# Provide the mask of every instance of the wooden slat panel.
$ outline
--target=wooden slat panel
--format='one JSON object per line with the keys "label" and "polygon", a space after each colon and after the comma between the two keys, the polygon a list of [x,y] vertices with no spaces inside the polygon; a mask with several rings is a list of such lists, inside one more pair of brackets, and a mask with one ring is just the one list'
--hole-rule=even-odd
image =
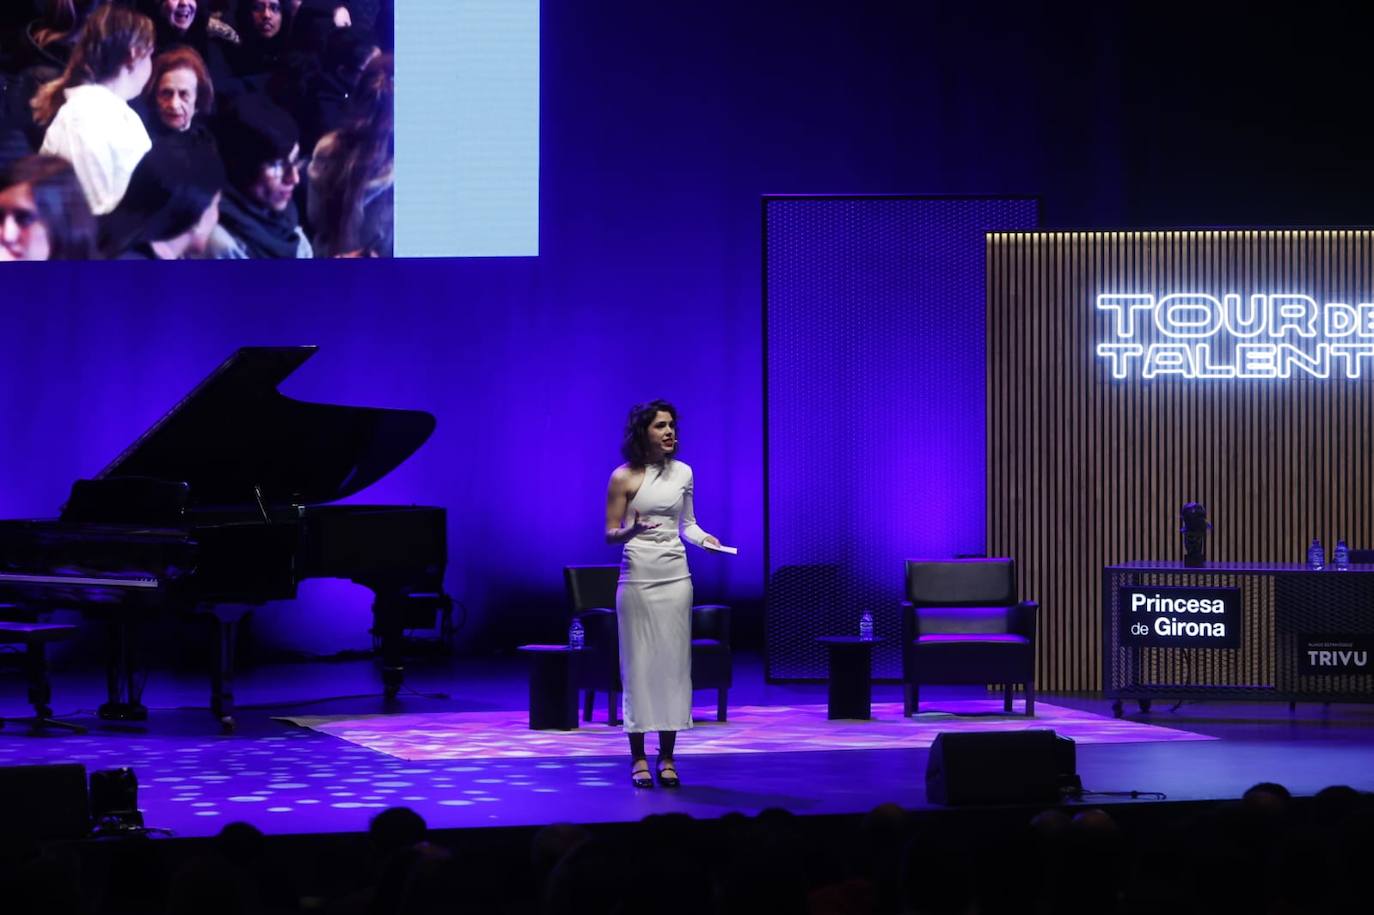
{"label": "wooden slat panel", "polygon": [[[1374,547],[1374,513],[1371,509],[1374,385],[1369,379],[1199,380],[1171,378],[1115,380],[1094,350],[1106,327],[1094,306],[1101,292],[1242,294],[1291,292],[1310,295],[1319,302],[1374,302],[1374,232],[1356,230],[1274,230],[1083,233],[995,233],[988,236],[987,295],[988,548],[991,554],[1017,557],[1022,593],[1043,604],[1038,680],[1045,689],[1100,689],[1102,673],[1099,582],[1102,565],[1136,560],[1182,558],[1177,511],[1186,500],[1202,501],[1215,525],[1207,550],[1213,561],[1299,562],[1314,535],[1329,549],[1342,536],[1353,547]],[[1225,663],[1207,651],[1182,652],[1191,674],[1220,684],[1273,681],[1272,659],[1257,649]],[[1256,629],[1246,641],[1257,647],[1273,636]]]}

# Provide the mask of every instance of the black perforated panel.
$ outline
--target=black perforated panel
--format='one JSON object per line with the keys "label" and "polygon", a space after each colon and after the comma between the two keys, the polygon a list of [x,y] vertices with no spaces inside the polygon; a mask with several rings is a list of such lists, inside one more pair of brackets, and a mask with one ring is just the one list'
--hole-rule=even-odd
{"label": "black perforated panel", "polygon": [[886,640],[874,652],[874,677],[889,678],[900,675],[899,619],[904,559],[984,552],[985,532],[984,275],[986,231],[1036,225],[1037,202],[1026,198],[771,198],[764,200],[765,258],[766,550],[768,555],[766,668],[769,679],[821,679],[826,675],[826,652],[814,641],[818,635],[857,635],[861,610],[874,612],[876,634]]}

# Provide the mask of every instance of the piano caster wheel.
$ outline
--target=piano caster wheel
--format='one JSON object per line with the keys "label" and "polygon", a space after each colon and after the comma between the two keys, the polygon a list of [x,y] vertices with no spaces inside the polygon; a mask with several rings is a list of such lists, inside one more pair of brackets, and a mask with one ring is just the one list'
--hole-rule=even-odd
{"label": "piano caster wheel", "polygon": [[404,670],[398,667],[384,667],[382,671],[382,677],[385,701],[389,703],[396,701],[404,680]]}
{"label": "piano caster wheel", "polygon": [[235,719],[231,716],[221,716],[219,720],[223,734],[229,734],[234,732],[236,724]]}
{"label": "piano caster wheel", "polygon": [[110,721],[145,721],[148,717],[148,711],[145,706],[135,703],[107,702],[98,707],[97,715],[100,719]]}
{"label": "piano caster wheel", "polygon": [[1124,711],[1122,700],[1117,700],[1112,703],[1111,709],[1114,717],[1119,718],[1123,717]]}

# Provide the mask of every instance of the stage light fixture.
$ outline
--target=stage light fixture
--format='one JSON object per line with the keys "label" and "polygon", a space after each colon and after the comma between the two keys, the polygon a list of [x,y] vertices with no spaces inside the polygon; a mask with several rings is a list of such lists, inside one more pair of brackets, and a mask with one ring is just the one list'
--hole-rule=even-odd
{"label": "stage light fixture", "polygon": [[94,824],[93,834],[107,836],[145,833],[145,829],[142,815],[137,804],[138,783],[133,768],[124,767],[91,772],[89,782],[89,790],[91,817]]}

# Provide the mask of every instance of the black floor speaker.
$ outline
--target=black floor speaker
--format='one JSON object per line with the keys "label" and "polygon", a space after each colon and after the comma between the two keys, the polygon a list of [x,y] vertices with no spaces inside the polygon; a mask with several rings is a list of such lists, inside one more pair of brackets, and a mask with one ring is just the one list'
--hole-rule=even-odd
{"label": "black floor speaker", "polygon": [[90,830],[86,768],[79,764],[57,764],[4,767],[0,767],[0,835],[38,840],[78,839],[86,836]]}
{"label": "black floor speaker", "polygon": [[1061,798],[1061,789],[1076,784],[1076,756],[1074,740],[1059,736],[1050,728],[1010,732],[946,732],[938,734],[931,748],[926,773],[926,791],[929,802],[946,805],[1055,802]]}

